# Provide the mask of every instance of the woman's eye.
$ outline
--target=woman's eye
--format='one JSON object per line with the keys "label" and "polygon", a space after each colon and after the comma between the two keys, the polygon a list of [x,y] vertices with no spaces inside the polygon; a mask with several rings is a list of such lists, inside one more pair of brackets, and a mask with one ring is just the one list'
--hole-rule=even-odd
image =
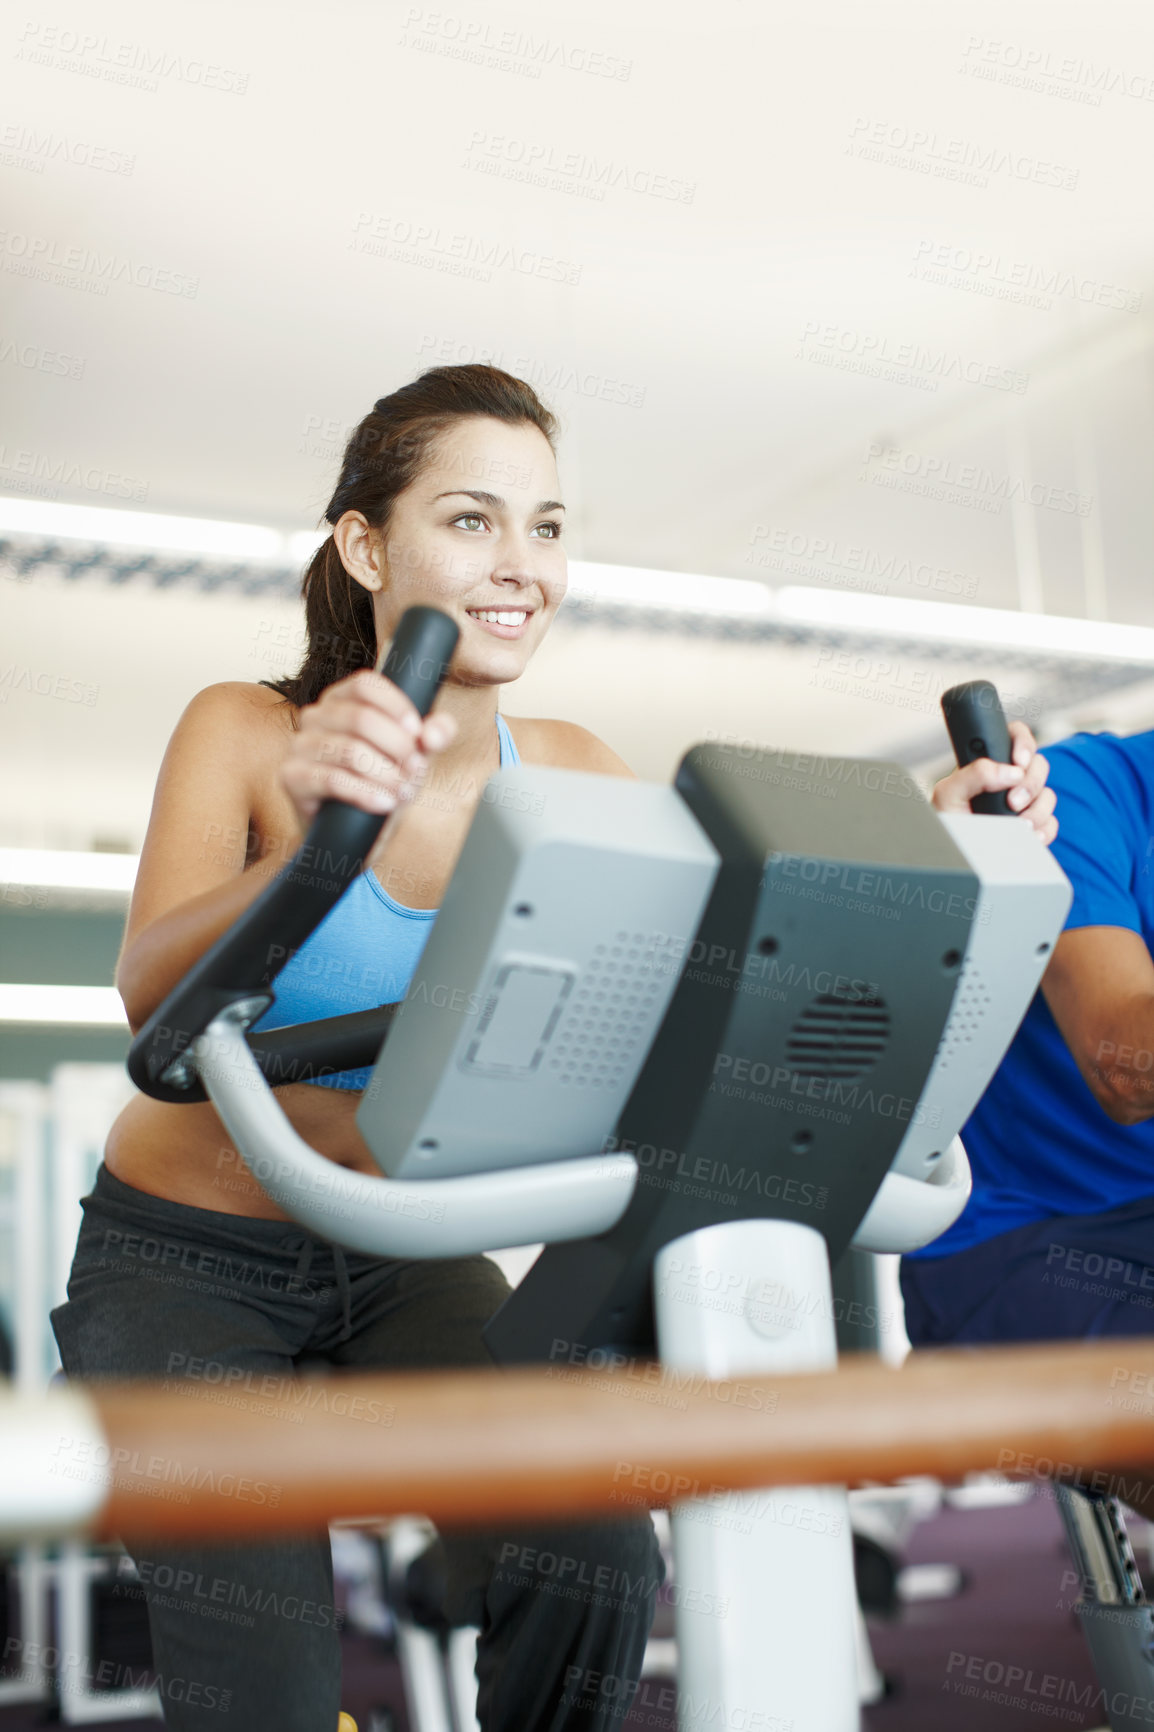
{"label": "woman's eye", "polygon": [[479,514],[465,514],[454,520],[454,524],[466,524],[471,528],[483,525],[484,520]]}
{"label": "woman's eye", "polygon": [[559,522],[553,521],[547,521],[538,526],[539,529],[546,530],[550,532],[545,538],[555,540],[559,539],[561,534],[562,526]]}

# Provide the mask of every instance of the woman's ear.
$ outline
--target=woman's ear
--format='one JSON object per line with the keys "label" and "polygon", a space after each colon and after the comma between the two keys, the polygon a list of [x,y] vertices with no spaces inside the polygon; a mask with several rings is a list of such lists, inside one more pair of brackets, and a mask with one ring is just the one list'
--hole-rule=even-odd
{"label": "woman's ear", "polygon": [[351,510],[343,514],[333,529],[333,538],[343,565],[350,576],[368,590],[379,592],[384,585],[384,555],[383,536],[369,524],[362,512]]}

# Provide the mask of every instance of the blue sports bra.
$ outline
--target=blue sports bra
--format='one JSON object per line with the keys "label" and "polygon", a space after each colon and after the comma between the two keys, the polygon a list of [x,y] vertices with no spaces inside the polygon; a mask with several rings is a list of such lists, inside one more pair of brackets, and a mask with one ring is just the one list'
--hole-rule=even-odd
{"label": "blue sports bra", "polygon": [[[385,891],[373,870],[361,871],[335,907],[291,957],[274,982],[275,1002],[251,1027],[255,1030],[284,1027],[398,1002],[404,998],[428,938],[438,909],[413,909],[397,902]],[[315,1085],[359,1090],[366,1088],[372,1069],[363,1068],[310,1079]],[[496,717],[502,769],[521,762],[507,725],[499,712]]]}

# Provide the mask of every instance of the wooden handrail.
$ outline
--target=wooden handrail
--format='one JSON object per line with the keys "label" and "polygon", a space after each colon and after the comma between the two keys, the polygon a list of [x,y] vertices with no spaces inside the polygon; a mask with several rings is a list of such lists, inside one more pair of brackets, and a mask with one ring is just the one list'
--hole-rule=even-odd
{"label": "wooden handrail", "polygon": [[111,1452],[112,1487],[98,1522],[99,1535],[240,1536],[313,1530],[328,1523],[419,1512],[446,1526],[629,1512],[728,1489],[889,1480],[920,1473],[951,1481],[975,1470],[1055,1474],[1125,1495],[1125,1486],[1106,1483],[1108,1471],[1154,1469],[1154,1371],[1154,1338],[915,1353],[899,1371],[870,1358],[849,1359],[834,1373],[711,1383],[652,1364],[602,1372],[559,1365],[526,1369],[329,1377],[304,1381],[249,1377],[244,1385],[191,1382],[163,1392],[143,1384],[82,1386],[95,1405]]}

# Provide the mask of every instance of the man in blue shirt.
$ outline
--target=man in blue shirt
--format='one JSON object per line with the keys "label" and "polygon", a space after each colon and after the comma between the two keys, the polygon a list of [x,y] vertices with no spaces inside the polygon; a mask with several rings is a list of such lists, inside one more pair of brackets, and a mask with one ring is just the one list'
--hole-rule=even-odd
{"label": "man in blue shirt", "polygon": [[990,1086],[961,1133],[974,1176],[974,1191],[958,1222],[941,1238],[901,1261],[907,1332],[914,1346],[1154,1334],[1154,828],[1154,731],[1129,737],[1081,734],[1046,750],[1060,827],[1052,848],[1075,891],[1070,912],[1039,991]]}

